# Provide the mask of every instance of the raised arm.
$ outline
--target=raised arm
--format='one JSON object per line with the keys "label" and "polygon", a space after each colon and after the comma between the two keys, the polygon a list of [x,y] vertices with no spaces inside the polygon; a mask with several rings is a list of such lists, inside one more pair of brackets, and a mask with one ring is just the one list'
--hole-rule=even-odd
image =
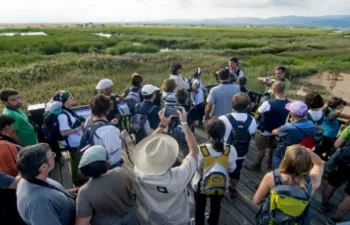
{"label": "raised arm", "polygon": [[189,149],[189,155],[193,156],[196,160],[198,157],[198,148],[197,146],[198,144],[194,134],[193,133],[190,129],[189,125],[187,123],[187,114],[186,110],[182,107],[178,107],[182,110],[178,110],[178,112],[181,124],[183,125],[184,133],[185,133],[186,141],[188,145]]}

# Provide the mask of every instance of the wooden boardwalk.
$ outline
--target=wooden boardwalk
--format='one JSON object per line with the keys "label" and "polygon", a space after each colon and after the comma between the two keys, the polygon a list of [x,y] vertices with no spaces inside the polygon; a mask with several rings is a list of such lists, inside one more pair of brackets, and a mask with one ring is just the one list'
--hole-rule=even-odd
{"label": "wooden boardwalk", "polygon": [[[252,198],[258,186],[264,175],[268,170],[265,162],[262,168],[263,173],[250,171],[243,168],[241,174],[241,181],[238,186],[238,196],[233,200],[226,194],[221,204],[220,225],[251,225],[255,224],[255,215],[258,209],[259,208],[252,203]],[[324,225],[326,220],[326,215],[318,211],[322,197],[322,188],[324,181],[323,180],[322,186],[317,191],[313,197],[311,204],[312,220],[311,225]],[[250,147],[250,150],[244,163],[253,163],[255,159],[255,154],[256,152],[254,140],[253,140]],[[336,191],[334,196],[331,200],[334,205],[338,204],[341,200],[344,193],[344,186]],[[207,137],[202,130],[196,129],[196,136],[199,143],[203,143],[207,141]],[[124,153],[124,158],[125,162],[123,166],[126,169],[132,174],[132,166]],[[130,140],[127,140],[128,150],[132,159],[134,148]],[[350,221],[350,215],[349,213],[342,219],[345,221]],[[139,208],[141,217],[145,216],[144,212]],[[143,218],[141,218],[141,224],[144,224]]]}

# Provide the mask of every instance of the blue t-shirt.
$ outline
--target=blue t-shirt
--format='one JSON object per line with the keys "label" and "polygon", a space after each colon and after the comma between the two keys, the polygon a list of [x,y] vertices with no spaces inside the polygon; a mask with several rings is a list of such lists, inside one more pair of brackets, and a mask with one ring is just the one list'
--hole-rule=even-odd
{"label": "blue t-shirt", "polygon": [[214,105],[213,108],[212,117],[219,117],[223,115],[225,115],[232,112],[232,98],[235,94],[240,93],[240,91],[239,87],[235,84],[228,83],[224,83],[211,89],[209,94],[207,98],[207,103],[210,104]]}
{"label": "blue t-shirt", "polygon": [[336,111],[332,109],[331,108],[328,114],[325,118],[322,124],[322,127],[324,130],[323,136],[335,139],[337,136],[339,129],[339,123],[337,119],[337,118],[333,120],[330,120],[329,116]]}
{"label": "blue t-shirt", "polygon": [[278,152],[283,156],[288,146],[300,143],[306,136],[310,136],[314,138],[316,133],[316,129],[315,126],[312,121],[311,121],[304,119],[305,120],[300,120],[293,123],[288,123],[278,128],[278,132],[279,140],[277,144],[276,152]]}

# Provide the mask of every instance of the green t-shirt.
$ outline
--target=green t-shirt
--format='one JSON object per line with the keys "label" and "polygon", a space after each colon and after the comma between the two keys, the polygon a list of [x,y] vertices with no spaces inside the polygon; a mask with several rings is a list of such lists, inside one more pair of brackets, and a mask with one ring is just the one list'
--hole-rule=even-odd
{"label": "green t-shirt", "polygon": [[38,139],[37,134],[33,126],[29,121],[28,117],[27,116],[23,111],[22,109],[15,110],[5,107],[4,111],[3,109],[3,114],[8,115],[14,118],[15,122],[13,128],[16,132],[17,136],[24,145],[34,145],[38,143]]}
{"label": "green t-shirt", "polygon": [[350,140],[350,126],[347,127],[341,132],[340,137],[345,140],[348,141]]}

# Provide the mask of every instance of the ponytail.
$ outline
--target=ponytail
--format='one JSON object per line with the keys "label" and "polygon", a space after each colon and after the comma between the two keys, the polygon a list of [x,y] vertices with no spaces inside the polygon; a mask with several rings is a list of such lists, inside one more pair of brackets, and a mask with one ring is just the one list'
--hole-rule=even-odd
{"label": "ponytail", "polygon": [[224,151],[224,141],[221,139],[217,139],[210,141],[213,143],[211,143],[215,151],[216,150],[218,152],[223,153]]}

